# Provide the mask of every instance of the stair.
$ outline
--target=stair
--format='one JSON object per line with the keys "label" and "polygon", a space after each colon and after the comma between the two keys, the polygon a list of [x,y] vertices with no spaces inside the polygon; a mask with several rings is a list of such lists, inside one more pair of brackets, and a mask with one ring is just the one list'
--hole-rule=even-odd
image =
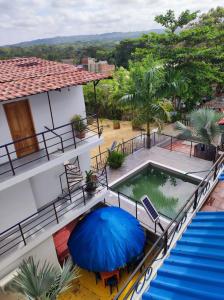
{"label": "stair", "polygon": [[155,279],[151,281],[149,289],[142,296],[143,300],[200,300],[218,300],[224,299],[224,212],[199,212],[192,221],[180,240],[176,244],[175,248],[171,250],[169,257],[165,259],[163,264],[158,271]]}
{"label": "stair", "polygon": [[82,183],[83,177],[83,176],[78,163],[78,159],[77,159],[73,162],[66,161],[64,162],[65,172],[61,175],[64,175],[66,179],[67,185],[67,187],[63,189],[63,193],[67,193],[71,194],[72,193],[79,188],[81,181]]}

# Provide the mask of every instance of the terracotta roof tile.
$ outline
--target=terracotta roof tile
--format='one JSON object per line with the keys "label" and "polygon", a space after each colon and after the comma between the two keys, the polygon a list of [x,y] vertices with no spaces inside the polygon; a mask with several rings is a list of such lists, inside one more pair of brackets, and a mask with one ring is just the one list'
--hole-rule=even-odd
{"label": "terracotta roof tile", "polygon": [[108,78],[110,77],[105,74],[101,74],[91,73],[71,65],[45,60],[34,57],[28,58],[18,58],[0,61],[0,101],[10,100],[21,97],[27,96],[71,86],[81,85],[96,80]]}

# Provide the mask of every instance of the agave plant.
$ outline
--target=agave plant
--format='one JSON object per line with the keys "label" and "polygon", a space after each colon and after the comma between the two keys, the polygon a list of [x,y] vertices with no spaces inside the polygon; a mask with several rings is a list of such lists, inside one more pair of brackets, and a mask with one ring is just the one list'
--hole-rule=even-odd
{"label": "agave plant", "polygon": [[218,122],[223,116],[223,114],[215,112],[214,110],[203,108],[205,109],[201,109],[193,111],[190,115],[190,127],[185,126],[185,125],[180,122],[176,122],[176,129],[180,130],[183,136],[187,138],[195,138],[200,142],[206,145],[211,145],[218,146],[220,142],[220,138],[222,130],[218,123]]}
{"label": "agave plant", "polygon": [[39,261],[35,264],[33,257],[29,257],[28,259],[23,261],[20,266],[18,273],[13,280],[9,290],[21,293],[25,295],[27,299],[32,300],[52,300],[56,299],[57,295],[72,287],[72,281],[79,276],[78,266],[74,266],[70,258],[65,262],[60,270],[47,262],[42,263]]}

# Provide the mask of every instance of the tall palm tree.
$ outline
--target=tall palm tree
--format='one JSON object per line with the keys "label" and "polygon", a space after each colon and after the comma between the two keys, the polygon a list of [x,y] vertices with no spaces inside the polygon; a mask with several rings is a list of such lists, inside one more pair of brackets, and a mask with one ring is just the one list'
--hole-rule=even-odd
{"label": "tall palm tree", "polygon": [[13,280],[11,286],[8,288],[12,291],[16,291],[21,293],[26,296],[27,299],[32,300],[55,300],[58,294],[65,291],[70,288],[73,280],[77,278],[79,273],[77,266],[73,266],[71,259],[68,259],[63,265],[62,269],[58,269],[53,266],[46,261],[43,264],[39,261],[35,264],[33,257],[29,257],[28,259],[23,261],[19,267],[18,273]]}
{"label": "tall palm tree", "polygon": [[152,61],[151,62],[150,66],[146,68],[141,66],[137,63],[131,70],[132,84],[130,88],[130,93],[121,98],[124,105],[130,105],[136,109],[138,113],[138,117],[147,125],[147,148],[150,148],[151,144],[150,135],[151,131],[150,124],[155,122],[160,129],[164,121],[170,118],[168,112],[171,105],[169,101],[162,100],[159,97],[159,92],[164,80],[163,65]]}

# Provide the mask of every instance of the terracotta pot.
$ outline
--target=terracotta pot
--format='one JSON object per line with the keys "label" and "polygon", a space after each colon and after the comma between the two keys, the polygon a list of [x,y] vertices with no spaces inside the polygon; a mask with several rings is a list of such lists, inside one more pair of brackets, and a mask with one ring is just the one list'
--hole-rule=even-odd
{"label": "terracotta pot", "polygon": [[120,122],[113,122],[113,129],[120,129]]}
{"label": "terracotta pot", "polygon": [[86,135],[85,131],[80,131],[82,132],[79,131],[75,131],[75,136],[80,139],[86,138],[85,137],[85,133]]}

